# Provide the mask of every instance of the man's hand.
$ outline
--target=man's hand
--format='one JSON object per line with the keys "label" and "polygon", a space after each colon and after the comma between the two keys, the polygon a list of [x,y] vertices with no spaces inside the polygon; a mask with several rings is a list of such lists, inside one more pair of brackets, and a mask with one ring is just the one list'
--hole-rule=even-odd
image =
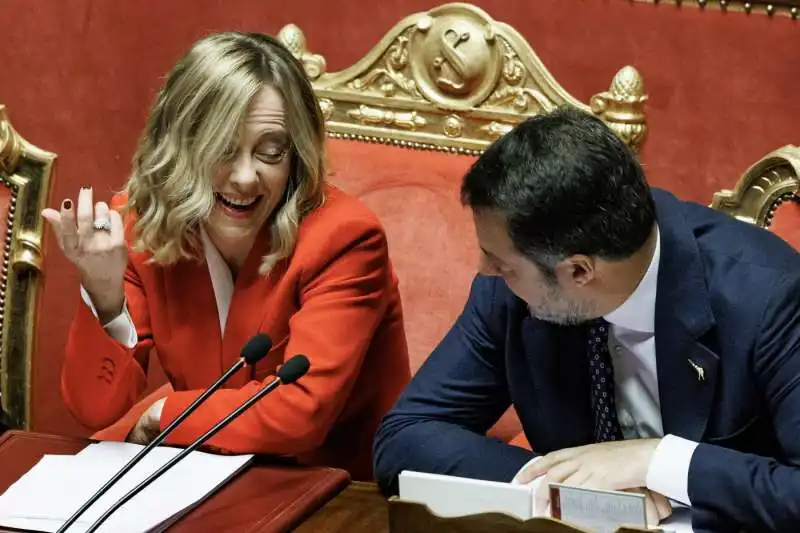
{"label": "man's hand", "polygon": [[154,403],[151,407],[146,410],[140,418],[136,425],[129,434],[126,440],[132,443],[144,445],[149,443],[160,433],[160,421],[161,415],[166,398],[162,398]]}
{"label": "man's hand", "polygon": [[648,489],[642,487],[633,489],[626,489],[625,492],[640,493],[645,495],[646,514],[647,527],[654,527],[667,518],[672,514],[672,507],[668,499],[659,493],[653,492]]}
{"label": "man's hand", "polygon": [[646,486],[647,472],[654,453],[661,439],[635,439],[595,444],[560,450],[547,454],[520,473],[517,478],[520,483],[526,484],[544,475],[536,496],[536,509],[545,509],[549,503],[549,483],[558,483],[589,488],[609,490],[635,489]]}

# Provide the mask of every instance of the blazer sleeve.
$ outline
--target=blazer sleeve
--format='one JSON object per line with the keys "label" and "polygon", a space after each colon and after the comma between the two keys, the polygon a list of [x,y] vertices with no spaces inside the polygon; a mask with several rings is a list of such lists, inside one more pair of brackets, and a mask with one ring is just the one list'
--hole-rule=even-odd
{"label": "blazer sleeve", "polygon": [[736,530],[755,531],[794,531],[800,523],[800,279],[795,278],[778,284],[764,315],[760,332],[756,342],[753,365],[754,377],[763,393],[767,409],[772,415],[772,422],[784,456],[779,459],[762,457],[703,443],[699,444],[690,462],[688,491],[692,506],[695,511],[694,526],[706,528],[700,522],[736,524]]}
{"label": "blazer sleeve", "polygon": [[[349,397],[375,333],[384,316],[396,282],[390,264],[385,236],[377,220],[366,216],[351,218],[325,231],[325,235],[311,251],[316,258],[311,260],[308,253],[294,259],[311,263],[300,291],[300,306],[289,322],[289,339],[285,352],[287,357],[298,354],[307,354],[311,363],[309,372],[294,385],[277,388],[208,441],[209,446],[226,452],[296,455],[316,449],[323,443]],[[186,445],[202,434],[274,378],[270,377],[263,382],[251,381],[240,388],[216,391],[166,439],[169,444]],[[162,429],[180,414],[202,391],[177,391],[168,395],[161,416]],[[304,236],[316,239],[320,234]]]}
{"label": "blazer sleeve", "polygon": [[133,264],[129,261],[125,276],[124,287],[127,309],[135,325],[138,338],[136,343],[131,349],[114,339],[103,327],[88,305],[80,301],[67,338],[65,358],[61,375],[61,385],[62,395],[68,408],[78,421],[91,429],[101,429],[120,419],[134,404],[146,385],[147,362],[153,344],[146,298],[140,278]]}
{"label": "blazer sleeve", "polygon": [[485,436],[486,431],[498,420],[511,403],[507,383],[502,335],[490,325],[505,320],[495,301],[496,279],[478,276],[473,283],[470,296],[463,312],[449,332],[417,372],[396,405],[384,419],[377,433],[374,446],[375,473],[381,489],[388,494],[397,493],[397,476],[404,470],[409,470],[505,482],[510,482],[521,467],[534,456],[530,451]]}

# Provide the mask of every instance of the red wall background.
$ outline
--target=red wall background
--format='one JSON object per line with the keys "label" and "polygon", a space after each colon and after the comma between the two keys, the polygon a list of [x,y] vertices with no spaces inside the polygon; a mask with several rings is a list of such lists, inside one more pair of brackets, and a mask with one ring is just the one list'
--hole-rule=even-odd
{"label": "red wall background", "polygon": [[[81,184],[91,185],[102,195],[124,183],[135,141],[161,77],[192,41],[214,30],[243,29],[276,33],[284,24],[295,22],[305,31],[311,50],[326,56],[329,71],[345,68],[364,55],[401,17],[444,3],[436,0],[379,0],[369,7],[365,1],[189,0],[74,0],[67,2],[44,0],[1,0],[0,7],[3,35],[0,41],[0,103],[6,104],[17,130],[34,143],[59,155],[50,204],[74,195]],[[731,185],[745,168],[773,148],[800,140],[800,97],[800,23],[787,18],[628,2],[624,0],[475,0],[496,19],[511,24],[525,36],[557,79],[582,101],[607,88],[615,72],[626,63],[636,66],[643,75],[648,95],[650,132],[642,154],[652,183],[706,204],[717,189]],[[47,431],[86,433],[69,416],[59,398],[58,377],[66,332],[78,298],[76,275],[49,238],[46,242],[45,284],[40,307],[35,369],[35,429]]]}

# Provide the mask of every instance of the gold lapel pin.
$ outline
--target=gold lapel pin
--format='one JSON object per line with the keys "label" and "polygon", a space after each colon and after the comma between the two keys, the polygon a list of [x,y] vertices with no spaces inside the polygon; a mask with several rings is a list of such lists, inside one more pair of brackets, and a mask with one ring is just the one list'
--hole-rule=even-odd
{"label": "gold lapel pin", "polygon": [[689,359],[687,360],[692,367],[694,369],[698,376],[698,380],[703,382],[705,378],[704,369],[692,360],[690,359]]}

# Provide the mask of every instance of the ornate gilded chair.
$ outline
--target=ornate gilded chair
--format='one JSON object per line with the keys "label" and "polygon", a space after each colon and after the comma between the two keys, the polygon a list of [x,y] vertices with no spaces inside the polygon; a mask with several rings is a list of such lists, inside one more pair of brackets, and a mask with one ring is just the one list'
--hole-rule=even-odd
{"label": "ornate gilded chair", "polygon": [[[454,3],[411,15],[396,24],[366,56],[344,71],[327,73],[324,57],[309,51],[303,32],[293,24],[283,28],[278,37],[300,58],[321,102],[328,129],[331,182],[363,199],[377,213],[387,231],[392,259],[400,279],[412,365],[414,372],[453,323],[465,303],[478,256],[471,218],[459,201],[460,180],[472,162],[487,146],[525,118],[565,105],[573,106],[602,118],[630,147],[637,149],[647,133],[643,80],[635,68],[626,65],[614,77],[607,91],[598,92],[587,104],[572,97],[553,77],[524,38],[510,26],[492,19],[487,13],[469,4]],[[509,439],[520,432],[512,412],[495,429],[493,434]]]}
{"label": "ornate gilded chair", "polygon": [[31,355],[33,351],[33,332],[37,302],[37,295],[42,275],[42,221],[39,214],[46,201],[55,155],[44,151],[30,144],[14,130],[10,123],[4,106],[0,105],[0,233],[3,239],[3,259],[0,271],[0,406],[5,425],[17,428],[28,428],[31,417],[32,400],[31,379]]}
{"label": "ornate gilded chair", "polygon": [[779,235],[800,251],[800,147],[787,145],[768,154],[747,169],[741,176],[732,190],[723,190],[714,194],[711,206],[744,221],[769,229]]}

